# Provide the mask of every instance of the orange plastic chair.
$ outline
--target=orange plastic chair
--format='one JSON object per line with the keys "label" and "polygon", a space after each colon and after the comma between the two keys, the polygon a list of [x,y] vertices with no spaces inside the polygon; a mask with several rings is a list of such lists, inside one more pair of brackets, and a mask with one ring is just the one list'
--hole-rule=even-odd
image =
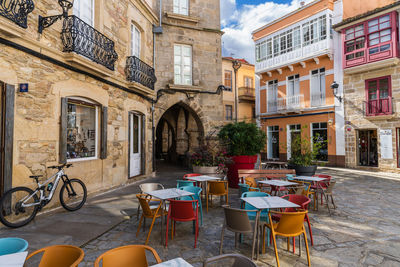
{"label": "orange plastic chair", "polygon": [[53,266],[62,267],[77,267],[84,257],[84,251],[80,248],[75,246],[67,245],[52,245],[54,246],[49,246],[35,251],[28,256],[25,262],[27,262],[33,256],[43,252],[41,260],[38,267],[55,267]]}
{"label": "orange plastic chair", "polygon": [[[151,247],[144,245],[128,245],[126,246],[118,247],[107,251],[99,256],[94,263],[94,267],[125,267],[129,266],[142,267],[148,267],[148,264],[146,254],[146,250],[150,251],[153,255],[158,263],[162,262],[159,256],[155,250]],[[99,263],[102,262],[102,265]]]}
{"label": "orange plastic chair", "polygon": [[[308,266],[310,266],[310,258],[307,238],[305,229],[304,224],[304,219],[307,211],[288,212],[284,212],[270,211],[269,216],[269,224],[265,223],[263,229],[263,236],[265,236],[265,228],[268,227],[271,232],[271,237],[273,240],[275,254],[278,267],[280,267],[276,241],[276,235],[280,236],[287,237],[287,248],[289,252],[289,245],[290,247],[289,238],[292,237],[300,236],[303,234],[307,255]],[[272,220],[271,213],[280,216],[280,219],[278,223],[274,223]],[[265,239],[263,239],[263,243],[262,245],[263,249],[263,253],[265,253]],[[301,244],[299,247],[300,256],[301,254]]]}
{"label": "orange plastic chair", "polygon": [[206,205],[207,211],[208,213],[208,204],[209,198],[210,196],[211,205],[212,207],[212,197],[213,195],[223,197],[221,196],[225,196],[226,204],[228,204],[228,181],[208,181],[207,186],[208,186],[207,191]]}
{"label": "orange plastic chair", "polygon": [[[138,225],[136,236],[138,236],[141,227],[142,221],[143,223],[144,218],[148,218],[152,219],[152,222],[145,243],[145,245],[147,245],[149,240],[150,235],[155,222],[156,218],[167,215],[168,213],[161,207],[162,203],[161,200],[153,199],[149,195],[143,194],[137,194],[136,196],[138,199],[143,212]],[[155,208],[151,208],[149,203],[151,202],[155,202],[158,201],[159,205]]]}

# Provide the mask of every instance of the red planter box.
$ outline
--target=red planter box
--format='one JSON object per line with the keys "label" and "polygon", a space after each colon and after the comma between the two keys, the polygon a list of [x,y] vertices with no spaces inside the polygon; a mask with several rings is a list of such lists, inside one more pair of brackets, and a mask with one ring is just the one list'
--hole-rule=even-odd
{"label": "red planter box", "polygon": [[257,161],[257,155],[253,156],[233,156],[232,159],[234,163],[230,165],[229,164],[228,173],[228,181],[229,187],[234,188],[238,188],[239,177],[238,176],[238,170],[241,169],[254,169],[254,166]]}

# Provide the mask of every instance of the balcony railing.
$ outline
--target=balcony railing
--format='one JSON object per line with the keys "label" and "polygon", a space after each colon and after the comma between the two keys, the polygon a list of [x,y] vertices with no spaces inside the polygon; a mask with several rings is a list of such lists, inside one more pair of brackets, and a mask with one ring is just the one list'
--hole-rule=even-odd
{"label": "balcony railing", "polygon": [[114,70],[114,64],[118,57],[114,47],[114,42],[110,39],[73,14],[64,19],[61,35],[63,46],[63,52],[74,52],[84,56],[99,64],[100,64],[111,70]]}
{"label": "balcony railing", "polygon": [[33,11],[34,7],[34,4],[32,0],[0,0],[0,15],[12,21],[18,25],[23,28],[27,28],[27,17],[29,13]]}
{"label": "balcony railing", "polygon": [[271,99],[273,100],[269,100],[267,103],[267,111],[268,113],[272,113],[277,112],[278,108],[277,103],[278,105],[277,100],[278,99]]}
{"label": "balcony railing", "polygon": [[326,98],[324,93],[312,93],[311,96],[311,107],[315,107],[324,106],[326,103]]}
{"label": "balcony railing", "polygon": [[134,56],[128,56],[126,62],[126,66],[125,70],[126,78],[129,82],[137,82],[153,90],[154,90],[154,85],[157,79],[156,78],[154,68],[153,68],[139,59],[138,57]]}
{"label": "balcony railing", "polygon": [[295,95],[291,96],[287,96],[282,98],[278,98],[278,104],[277,108],[278,112],[294,112],[299,111],[299,110],[304,108],[304,95]]}
{"label": "balcony railing", "polygon": [[369,100],[368,102],[364,102],[365,117],[366,116],[372,116],[389,115],[393,114],[392,103],[392,99],[393,98],[389,97],[388,98],[375,100]]}
{"label": "balcony railing", "polygon": [[239,87],[238,90],[238,96],[239,100],[246,101],[254,101],[255,99],[255,89],[250,87]]}

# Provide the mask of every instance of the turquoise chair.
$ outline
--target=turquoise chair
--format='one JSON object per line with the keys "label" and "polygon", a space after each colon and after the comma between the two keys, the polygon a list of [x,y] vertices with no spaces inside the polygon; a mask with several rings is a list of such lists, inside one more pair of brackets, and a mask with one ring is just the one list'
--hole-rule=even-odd
{"label": "turquoise chair", "polygon": [[241,195],[246,192],[249,192],[250,190],[259,192],[260,190],[259,188],[255,188],[251,187],[247,184],[244,184],[240,183],[238,184],[239,188],[240,195]]}
{"label": "turquoise chair", "polygon": [[8,238],[0,238],[0,256],[10,254],[21,252],[25,252],[28,247],[28,243],[26,240],[19,238],[10,237]]}
{"label": "turquoise chair", "polygon": [[177,180],[177,188],[179,189],[180,187],[187,186],[196,186],[196,182],[195,181],[183,180]]}
{"label": "turquoise chair", "polygon": [[[264,192],[256,192],[250,191],[242,194],[241,198],[250,197],[269,197],[270,195]],[[261,211],[260,216],[260,221],[265,221],[263,222],[269,223],[269,216],[268,218],[269,209],[265,209]],[[256,210],[256,208],[248,203],[243,201],[242,205],[243,205],[245,210]],[[254,212],[247,212],[248,216],[250,220],[255,220],[256,216],[256,212],[252,211]],[[267,244],[269,247],[270,237],[269,239],[270,233],[268,229],[267,236]]]}
{"label": "turquoise chair", "polygon": [[294,180],[295,175],[293,174],[286,174],[286,175],[287,180],[291,181],[289,180]]}
{"label": "turquoise chair", "polygon": [[178,188],[181,190],[182,190],[194,193],[194,195],[192,196],[189,196],[181,197],[180,200],[192,200],[192,198],[193,196],[193,199],[198,200],[199,205],[200,217],[201,226],[203,223],[203,218],[202,205],[201,196],[202,188],[194,186],[183,186]]}

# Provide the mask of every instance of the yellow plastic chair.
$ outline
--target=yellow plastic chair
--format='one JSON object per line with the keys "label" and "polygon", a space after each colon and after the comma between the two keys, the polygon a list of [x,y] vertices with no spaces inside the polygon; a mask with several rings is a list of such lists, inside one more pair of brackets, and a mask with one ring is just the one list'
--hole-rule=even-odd
{"label": "yellow plastic chair", "polygon": [[30,258],[40,253],[43,253],[41,260],[38,267],[77,267],[84,257],[84,251],[80,248],[75,246],[67,245],[52,245],[54,246],[49,246],[35,251],[28,256],[25,262],[26,264]]}
{"label": "yellow plastic chair", "polygon": [[208,181],[207,186],[208,184],[207,192],[208,196],[206,200],[206,205],[207,211],[208,213],[208,206],[209,196],[211,199],[211,207],[212,205],[212,197],[213,195],[223,197],[221,196],[225,196],[226,204],[228,204],[228,182],[226,181]]}
{"label": "yellow plastic chair", "polygon": [[[287,248],[289,252],[290,243],[289,242],[290,237],[294,237],[303,235],[306,249],[307,256],[308,266],[310,266],[310,258],[308,245],[306,233],[304,226],[304,219],[307,211],[288,212],[284,212],[270,211],[269,216],[269,223],[265,223],[263,229],[263,236],[265,236],[265,228],[268,227],[271,232],[271,236],[273,240],[275,254],[278,267],[280,267],[278,254],[276,240],[276,235],[280,236],[287,237]],[[278,223],[274,223],[271,217],[271,213],[280,215],[280,219]],[[263,243],[262,245],[263,249],[263,253],[265,253],[265,239],[263,239]],[[299,251],[301,257],[301,245],[299,245]]]}
{"label": "yellow plastic chair", "polygon": [[[155,250],[151,247],[144,245],[128,245],[126,246],[118,247],[107,251],[99,256],[94,263],[94,267],[126,267],[130,266],[139,267],[148,267],[148,264],[146,254],[146,250],[150,251],[153,255],[158,263],[162,262],[159,256]],[[102,262],[102,265],[99,263]]]}
{"label": "yellow plastic chair", "polygon": [[[152,220],[148,234],[145,243],[145,245],[147,245],[149,240],[150,235],[156,219],[162,216],[166,216],[168,213],[161,207],[162,203],[161,200],[153,199],[149,195],[143,194],[137,194],[136,196],[138,199],[141,207],[143,211],[139,223],[137,230],[136,236],[138,236],[141,227],[142,221],[143,223],[144,218],[148,218],[152,219]],[[151,202],[155,202],[158,201],[159,205],[155,208],[151,208],[149,203]]]}

